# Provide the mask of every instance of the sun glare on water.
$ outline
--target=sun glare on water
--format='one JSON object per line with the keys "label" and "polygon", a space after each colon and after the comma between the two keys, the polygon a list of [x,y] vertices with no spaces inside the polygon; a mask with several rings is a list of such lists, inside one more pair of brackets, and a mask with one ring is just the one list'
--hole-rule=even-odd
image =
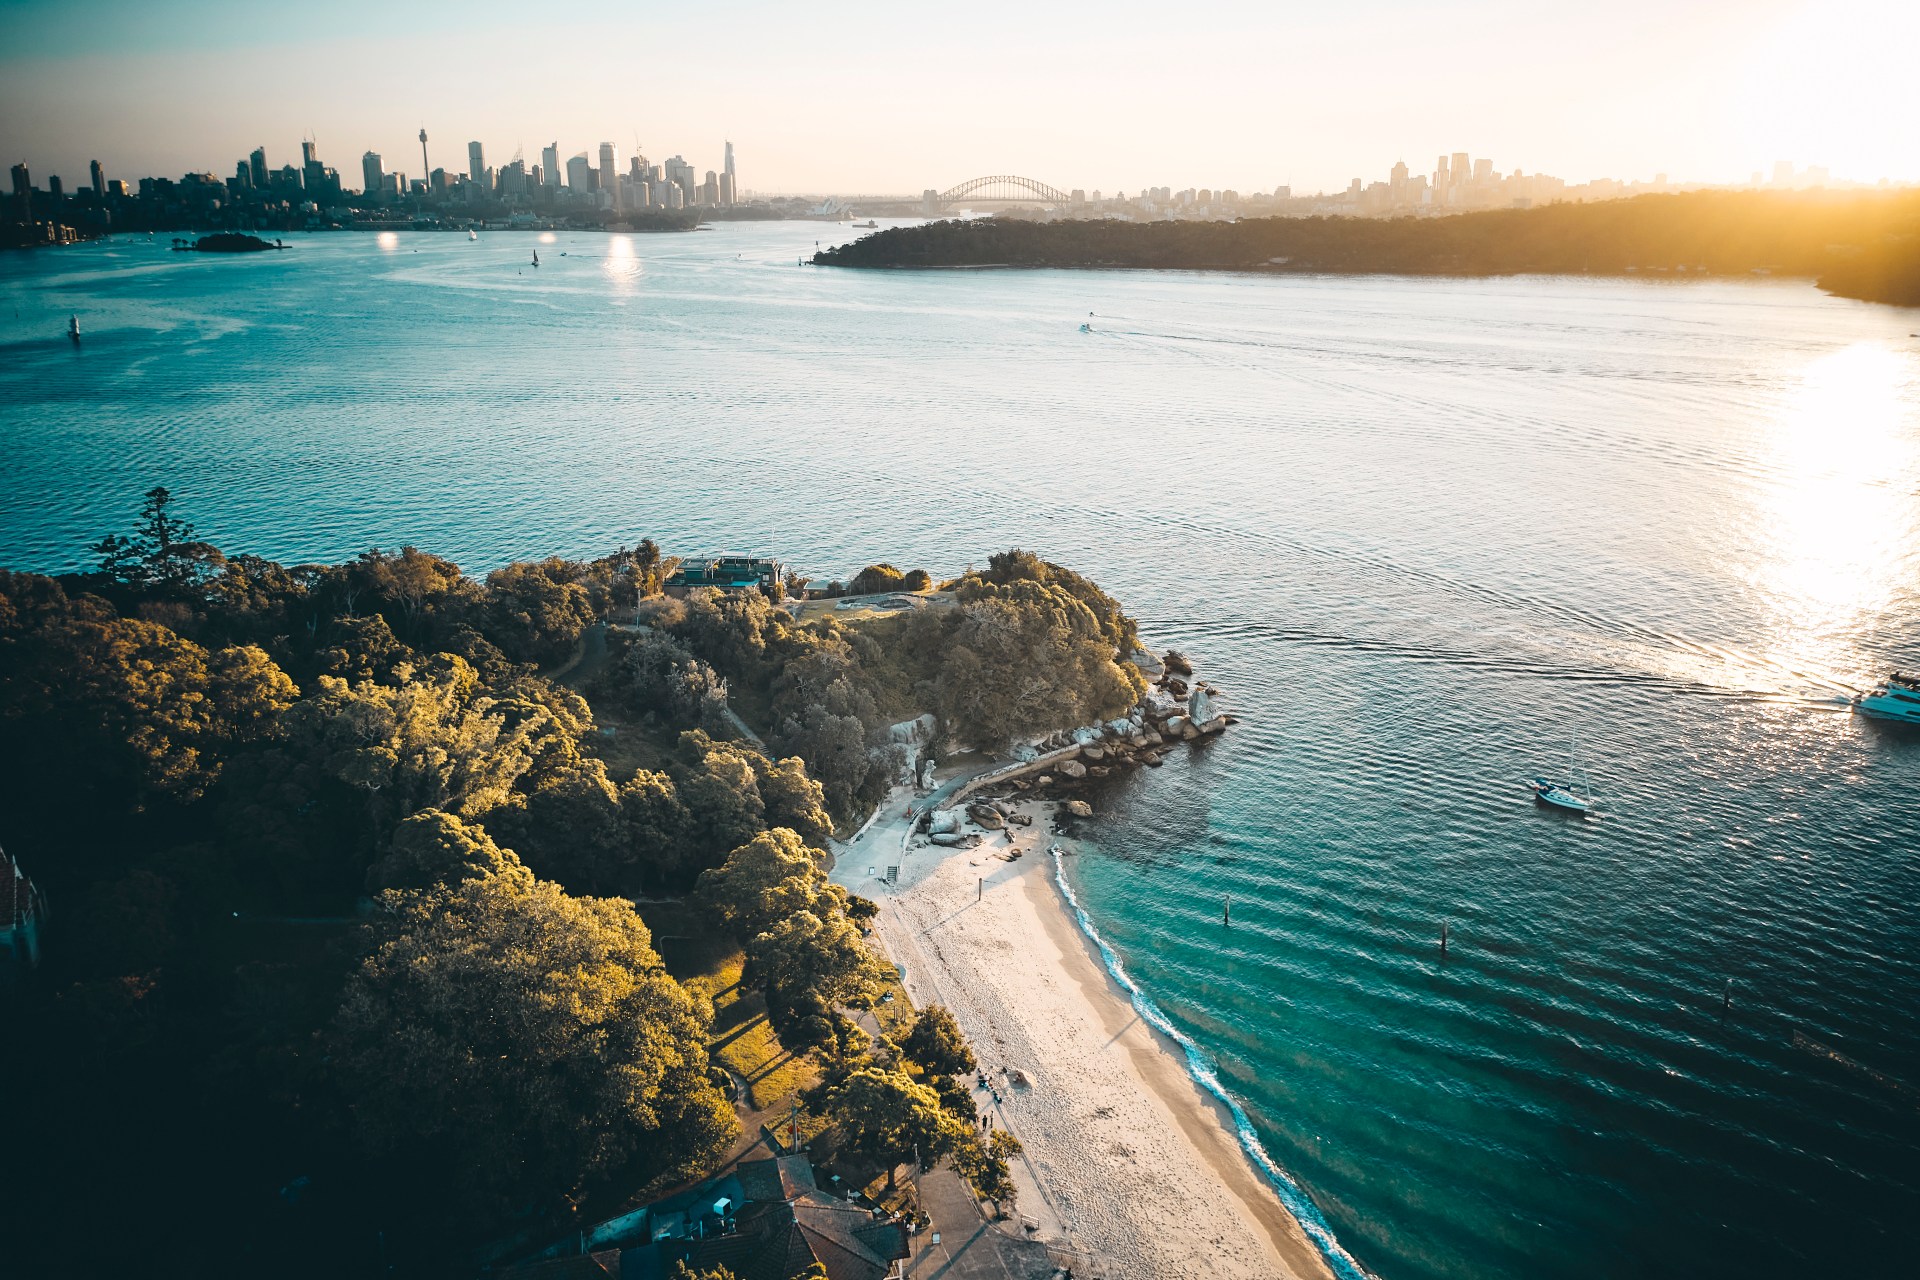
{"label": "sun glare on water", "polygon": [[1910,354],[1868,341],[1823,355],[1810,363],[1779,409],[1768,444],[1779,480],[1766,491],[1755,514],[1763,545],[1754,583],[1766,594],[1781,626],[1782,646],[1837,671],[1852,667],[1847,638],[1874,615],[1894,606],[1906,550],[1916,535],[1913,482],[1920,469],[1920,375]]}

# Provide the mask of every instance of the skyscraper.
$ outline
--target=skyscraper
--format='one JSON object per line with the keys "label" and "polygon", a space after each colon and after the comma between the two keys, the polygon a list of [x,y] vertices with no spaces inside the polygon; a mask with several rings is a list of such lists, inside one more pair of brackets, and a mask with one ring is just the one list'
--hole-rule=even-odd
{"label": "skyscraper", "polygon": [[302,164],[303,168],[317,162],[317,145],[315,141],[309,140],[303,140],[301,144]]}
{"label": "skyscraper", "polygon": [[600,181],[602,189],[611,192],[613,208],[618,212],[621,208],[619,177],[615,164],[615,150],[612,142],[604,142],[599,145]]}
{"label": "skyscraper", "polygon": [[426,130],[422,126],[418,136],[422,151],[423,173],[427,174],[429,185],[431,185],[433,171],[428,160],[427,147],[428,136]]}
{"label": "skyscraper", "polygon": [[105,195],[105,184],[103,167],[97,159],[90,162],[91,185],[97,198],[103,199]]}
{"label": "skyscraper", "polygon": [[738,196],[739,189],[733,145],[729,139],[724,144],[724,160],[721,173],[728,181],[726,185],[731,194],[724,198],[725,203],[732,203]]}
{"label": "skyscraper", "polygon": [[269,184],[267,157],[263,147],[258,147],[250,154],[249,161],[254,188],[265,190]]}
{"label": "skyscraper", "polygon": [[561,164],[556,140],[543,148],[542,155],[541,168],[545,185],[552,188],[558,188],[561,184]]}
{"label": "skyscraper", "polygon": [[482,143],[478,141],[470,141],[468,149],[469,155],[469,178],[476,184],[485,182],[485,167]]}
{"label": "skyscraper", "polygon": [[382,157],[378,154],[368,150],[363,155],[362,163],[363,171],[363,192],[370,198],[377,197],[385,186]]}
{"label": "skyscraper", "polygon": [[18,219],[23,222],[31,222],[31,182],[29,170],[23,161],[11,168],[12,189],[18,209]]}

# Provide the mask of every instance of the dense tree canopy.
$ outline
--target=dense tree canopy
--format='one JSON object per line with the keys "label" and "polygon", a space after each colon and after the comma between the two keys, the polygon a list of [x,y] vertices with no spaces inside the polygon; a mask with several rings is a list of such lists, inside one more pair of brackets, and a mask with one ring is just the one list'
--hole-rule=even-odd
{"label": "dense tree canopy", "polygon": [[[937,606],[860,626],[801,621],[756,593],[667,601],[656,594],[674,562],[648,541],[597,560],[511,565],[477,581],[432,552],[370,550],[341,565],[284,565],[200,543],[165,490],[152,491],[132,533],[101,539],[96,572],[57,579],[0,570],[0,838],[55,904],[42,969],[22,991],[8,1030],[35,1052],[0,1056],[0,1094],[27,1099],[10,1140],[35,1157],[9,1165],[0,1199],[45,1231],[9,1240],[13,1260],[30,1272],[55,1272],[97,1205],[72,1193],[110,1157],[143,1187],[120,1221],[180,1265],[226,1270],[238,1259],[304,1274],[357,1274],[571,1223],[565,1195],[619,1178],[620,1193],[697,1165],[731,1134],[732,1113],[707,1079],[708,1010],[665,973],[640,914],[621,898],[688,895],[745,951],[744,970],[787,1049],[819,1047],[836,1086],[863,1070],[868,1042],[844,1011],[872,1003],[895,975],[861,933],[871,908],[822,873],[833,822],[856,819],[898,775],[888,724],[943,705],[962,741],[1083,721],[1129,687],[1113,670],[1132,626],[1093,585],[1031,556],[997,557]],[[605,638],[608,655],[589,701],[538,672]],[[936,1108],[962,1046],[929,1029],[918,1039]],[[971,671],[1002,698],[1041,697],[1023,711],[957,693]],[[217,1236],[199,1230],[209,1200],[233,1207]],[[739,737],[729,698],[771,745]]]}
{"label": "dense tree canopy", "polygon": [[666,973],[637,914],[624,901],[571,897],[507,858],[498,870],[426,888],[387,891],[372,950],[348,984],[332,1035],[339,1077],[357,1142],[392,1170],[454,1182],[466,1193],[505,1208],[566,1189],[639,1158],[656,1167],[697,1166],[735,1131],[730,1110],[706,1076],[706,1015]]}
{"label": "dense tree canopy", "polygon": [[857,267],[1044,266],[1462,275],[1602,273],[1681,270],[1743,275],[1756,270],[1819,279],[1822,286],[1849,297],[1920,306],[1920,197],[1911,192],[1805,193],[1703,191],[1425,218],[1281,217],[1224,221],[1029,220],[1005,218],[954,220],[891,228],[815,254],[816,263]]}

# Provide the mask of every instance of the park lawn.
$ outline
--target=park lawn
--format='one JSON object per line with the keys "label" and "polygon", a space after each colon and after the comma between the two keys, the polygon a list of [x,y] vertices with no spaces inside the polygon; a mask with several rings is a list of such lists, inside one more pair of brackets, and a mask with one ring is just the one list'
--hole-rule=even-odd
{"label": "park lawn", "polygon": [[764,996],[739,985],[745,956],[733,943],[700,926],[695,913],[680,903],[643,907],[666,967],[694,996],[710,1000],[715,1012],[709,1056],[747,1081],[748,1105],[756,1113],[786,1105],[795,1095],[819,1081],[819,1067],[808,1054],[794,1055],[782,1045],[766,1017]]}

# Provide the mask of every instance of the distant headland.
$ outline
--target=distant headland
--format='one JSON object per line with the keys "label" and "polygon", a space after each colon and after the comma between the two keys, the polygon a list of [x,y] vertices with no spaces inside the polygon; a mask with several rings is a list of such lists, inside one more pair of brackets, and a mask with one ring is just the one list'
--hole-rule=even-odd
{"label": "distant headland", "polygon": [[1043,222],[995,218],[890,228],[814,255],[816,265],[912,268],[965,267],[1184,269],[1300,273],[1472,276],[1567,274],[1692,276],[1769,275],[1810,278],[1837,295],[1897,305],[1920,305],[1920,192],[1807,194],[1698,192],[1426,218],[1267,218],[1229,222],[1086,220]]}

